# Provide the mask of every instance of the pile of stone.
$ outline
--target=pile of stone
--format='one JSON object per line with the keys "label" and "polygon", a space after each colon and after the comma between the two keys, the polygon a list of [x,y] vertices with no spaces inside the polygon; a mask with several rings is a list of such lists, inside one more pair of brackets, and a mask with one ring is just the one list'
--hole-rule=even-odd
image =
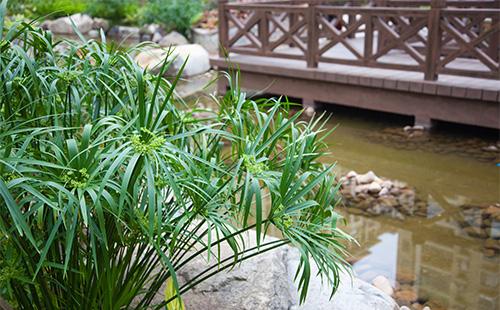
{"label": "pile of stone", "polygon": [[100,18],[93,18],[88,15],[79,13],[69,16],[43,22],[41,27],[50,31],[56,35],[65,36],[76,36],[75,29],[80,33],[89,38],[99,38],[101,31],[108,37],[120,42],[136,43],[143,42],[153,42],[158,46],[150,48],[141,52],[136,56],[136,60],[140,66],[153,72],[158,73],[165,58],[169,51],[170,47],[175,47],[170,52],[170,59],[174,60],[166,75],[176,75],[179,70],[186,61],[186,65],[181,76],[186,77],[191,77],[205,73],[210,69],[209,58],[209,54],[205,48],[199,44],[190,44],[186,37],[179,33],[174,31],[167,34],[159,24],[151,24],[141,27],[121,26],[119,25],[111,27],[107,20]]}
{"label": "pile of stone", "polygon": [[475,238],[483,239],[483,252],[487,257],[492,257],[500,254],[500,203],[495,204],[477,205],[464,205],[460,207],[460,217],[458,222],[464,233],[469,236]]}
{"label": "pile of stone", "polygon": [[341,191],[347,209],[350,213],[370,216],[383,215],[389,215],[398,219],[403,219],[407,216],[418,216],[427,217],[427,203],[423,201],[416,195],[416,191],[405,183],[396,180],[394,181],[387,179],[378,177],[372,170],[364,174],[359,174],[354,171],[351,171],[339,180],[342,182]]}
{"label": "pile of stone", "polygon": [[63,17],[53,20],[49,20],[42,23],[41,27],[48,30],[57,35],[75,35],[75,28],[82,34],[90,38],[99,38],[101,30],[108,36],[120,41],[125,41],[138,43],[148,41],[153,42],[165,47],[179,45],[184,45],[189,43],[187,39],[180,33],[174,31],[167,33],[159,24],[150,24],[140,27],[116,25],[111,27],[110,22],[105,19],[99,18],[93,18],[86,14],[77,13],[67,17]]}

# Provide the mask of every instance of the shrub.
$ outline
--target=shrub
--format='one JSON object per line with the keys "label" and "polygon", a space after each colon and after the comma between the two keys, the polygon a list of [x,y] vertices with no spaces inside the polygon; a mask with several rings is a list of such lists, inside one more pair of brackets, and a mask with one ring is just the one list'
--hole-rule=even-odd
{"label": "shrub", "polygon": [[127,22],[133,22],[139,8],[138,1],[136,0],[89,0],[87,8],[87,12],[91,15],[97,17],[105,18],[111,20],[116,23],[124,21]]}
{"label": "shrub", "polygon": [[49,15],[52,18],[69,15],[76,13],[84,12],[86,8],[86,0],[21,0],[17,1],[9,1],[9,11],[12,14],[21,14],[33,17],[37,17]]}
{"label": "shrub", "polygon": [[150,0],[142,12],[142,18],[144,23],[158,23],[165,27],[165,29],[169,31],[174,29],[188,36],[192,24],[201,18],[204,5],[201,0]]}
{"label": "shrub", "polygon": [[[335,226],[339,217],[334,208],[338,200],[338,189],[331,166],[325,166],[318,161],[324,150],[321,121],[298,122],[299,113],[290,117],[285,103],[275,100],[250,100],[236,88],[237,80],[230,80],[233,89],[217,101],[219,109],[206,119],[196,119],[194,112],[173,95],[179,76],[171,80],[148,74],[135,63],[130,55],[137,51],[112,50],[103,42],[63,42],[54,42],[51,34],[24,23],[19,23],[10,29],[0,30],[0,199],[0,294],[22,309],[142,309],[151,304],[153,296],[167,282],[167,296],[162,305],[178,303],[177,294],[181,296],[197,283],[252,257],[286,244],[296,246],[302,255],[298,273],[301,301],[305,299],[310,275],[310,260],[315,262],[325,280],[335,289],[338,284],[338,270],[345,267],[343,240],[350,238]],[[187,283],[179,285],[176,275],[183,266],[202,255],[208,255],[210,265]],[[280,229],[282,239],[270,241],[262,235],[272,228]],[[258,242],[256,247],[243,243],[243,236],[253,229]],[[229,258],[222,258],[216,248],[225,243],[233,250]],[[0,27],[3,23],[5,0],[0,7]],[[160,72],[165,72],[170,63],[166,59]]]}

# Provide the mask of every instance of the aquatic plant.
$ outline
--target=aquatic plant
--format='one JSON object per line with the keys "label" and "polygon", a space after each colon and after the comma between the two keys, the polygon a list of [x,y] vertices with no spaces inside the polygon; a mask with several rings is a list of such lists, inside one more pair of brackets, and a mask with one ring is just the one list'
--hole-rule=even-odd
{"label": "aquatic plant", "polygon": [[[193,113],[174,93],[180,74],[170,80],[162,77],[172,63],[166,58],[158,76],[151,75],[137,65],[131,56],[140,46],[127,50],[112,50],[102,35],[102,41],[55,41],[51,34],[20,21],[8,29],[3,28],[6,0],[0,8],[0,295],[21,309],[113,309],[150,307],[155,294],[166,284],[167,299],[155,307],[182,307],[179,297],[198,283],[255,256],[287,244],[297,247],[302,258],[296,275],[302,302],[306,297],[313,262],[318,265],[322,277],[335,289],[339,280],[339,269],[346,267],[344,241],[351,239],[335,226],[340,217],[334,209],[338,199],[338,188],[331,167],[317,161],[324,151],[322,122],[320,118],[309,122],[299,121],[300,112],[290,117],[287,103],[276,99],[252,100],[239,90],[237,76],[227,76],[232,88],[224,97],[212,97],[218,108],[211,118],[185,120],[185,115]],[[201,256],[208,258],[208,266],[186,283],[179,283],[175,274],[186,265]],[[271,226],[280,229],[283,236],[275,241],[264,237]],[[223,257],[218,249],[226,244],[232,251],[229,257]],[[246,244],[244,235],[255,234],[257,245]]]}

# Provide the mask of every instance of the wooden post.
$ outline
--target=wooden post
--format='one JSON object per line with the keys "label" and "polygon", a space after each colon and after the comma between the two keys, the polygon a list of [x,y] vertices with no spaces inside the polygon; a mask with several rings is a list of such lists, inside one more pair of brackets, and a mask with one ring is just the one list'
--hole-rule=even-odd
{"label": "wooden post", "polygon": [[260,17],[259,26],[259,39],[261,43],[261,50],[263,55],[267,55],[269,48],[269,22],[267,18],[267,11],[262,9],[259,13]]}
{"label": "wooden post", "polygon": [[318,49],[319,41],[318,37],[319,27],[317,20],[317,16],[316,11],[315,4],[309,1],[307,8],[307,25],[308,29],[307,34],[308,32],[307,43],[307,49],[306,60],[308,68],[318,68]]}
{"label": "wooden post", "polygon": [[437,80],[438,76],[438,69],[439,61],[441,57],[441,43],[442,39],[441,20],[441,10],[446,7],[446,0],[431,0],[431,8],[429,12],[428,19],[428,25],[427,52],[426,56],[424,76],[425,80]]}
{"label": "wooden post", "polygon": [[[494,34],[491,35],[489,41],[489,47],[488,54],[495,62],[499,62],[500,60],[500,30],[498,33]],[[493,26],[500,21],[500,14],[497,14],[491,21],[491,27],[495,27]],[[500,1],[495,1],[494,5],[496,9],[500,9]]]}
{"label": "wooden post", "polygon": [[[297,15],[295,13],[291,12],[289,14],[289,23],[288,27],[290,30],[297,21]],[[289,42],[289,47],[296,47],[296,44],[292,41]]]}
{"label": "wooden post", "polygon": [[[386,38],[386,34],[382,31],[379,29],[377,36],[377,50],[379,50],[383,48],[386,43],[387,39]],[[384,7],[387,5],[387,1],[385,0],[376,0],[375,2],[375,6],[380,7]],[[383,18],[384,22],[386,19],[387,18]]]}
{"label": "wooden post", "polygon": [[[346,28],[348,28],[349,25],[356,22],[356,15],[352,14],[349,14],[348,17],[348,24]],[[347,36],[349,38],[355,38],[356,32],[353,32],[353,33]],[[345,5],[347,7],[351,7],[352,5],[352,1],[348,1]]]}
{"label": "wooden post", "polygon": [[364,55],[363,60],[365,65],[369,65],[370,61],[371,63],[371,58],[373,54],[373,37],[374,33],[373,28],[373,18],[371,14],[370,13],[366,13],[362,18],[366,19],[365,20],[365,28],[364,49]]}
{"label": "wooden post", "polygon": [[218,0],[218,24],[219,46],[219,55],[221,58],[225,58],[229,52],[229,48],[228,44],[229,38],[229,28],[228,21],[226,15],[226,9],[225,5],[227,4],[228,0]]}

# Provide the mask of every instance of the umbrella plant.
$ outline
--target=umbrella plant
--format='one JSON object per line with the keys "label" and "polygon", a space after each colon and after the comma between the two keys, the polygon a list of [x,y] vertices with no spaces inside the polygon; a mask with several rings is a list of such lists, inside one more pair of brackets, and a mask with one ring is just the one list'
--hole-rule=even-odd
{"label": "umbrella plant", "polygon": [[[22,309],[62,309],[183,308],[180,298],[195,285],[248,259],[287,244],[297,248],[301,259],[296,278],[301,301],[305,301],[313,263],[317,265],[321,276],[334,290],[338,286],[340,269],[346,267],[344,241],[351,239],[336,226],[340,216],[333,210],[338,201],[338,186],[331,166],[322,165],[318,159],[325,152],[323,120],[301,121],[299,112],[291,116],[288,103],[275,99],[252,100],[239,90],[237,76],[227,76],[231,89],[222,97],[212,97],[218,109],[202,119],[196,117],[198,111],[183,103],[174,93],[179,77],[163,78],[171,63],[168,58],[162,63],[159,75],[151,75],[134,62],[132,55],[145,46],[139,46],[125,50],[113,48],[102,35],[100,41],[59,41],[32,24],[20,22],[4,29],[6,0],[0,10],[0,296]],[[207,258],[206,268],[187,282],[178,282],[176,275],[185,265],[200,257]],[[166,285],[169,292],[164,300],[153,305],[154,295]],[[264,236],[272,228],[280,231],[280,239],[271,239]],[[245,243],[246,234],[255,234],[256,244]],[[232,254],[222,257],[220,246],[227,246]]]}

